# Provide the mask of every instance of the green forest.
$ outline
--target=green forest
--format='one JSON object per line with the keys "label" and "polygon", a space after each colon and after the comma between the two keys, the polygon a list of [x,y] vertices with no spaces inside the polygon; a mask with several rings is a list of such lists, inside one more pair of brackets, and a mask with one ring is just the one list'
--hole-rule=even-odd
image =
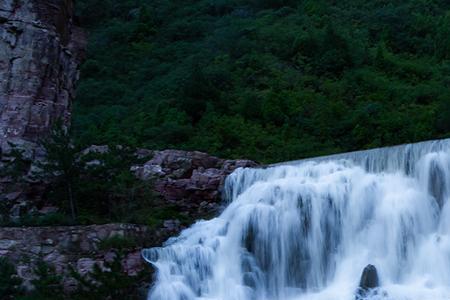
{"label": "green forest", "polygon": [[89,33],[87,58],[83,65],[74,108],[73,129],[79,144],[118,144],[155,149],[173,148],[205,151],[225,158],[248,158],[263,162],[275,162],[346,151],[391,145],[429,139],[449,137],[450,131],[450,2],[443,0],[364,1],[360,0],[184,0],[77,0],[78,21]]}

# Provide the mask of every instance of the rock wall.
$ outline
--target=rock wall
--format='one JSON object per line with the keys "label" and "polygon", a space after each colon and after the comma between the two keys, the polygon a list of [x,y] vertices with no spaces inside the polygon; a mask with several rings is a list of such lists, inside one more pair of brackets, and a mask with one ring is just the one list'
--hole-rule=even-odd
{"label": "rock wall", "polygon": [[[0,169],[9,159],[10,143],[16,144],[21,149],[25,150],[24,155],[31,161],[42,158],[44,154],[36,145],[37,141],[47,135],[55,122],[60,119],[64,125],[68,125],[70,121],[71,109],[75,86],[79,75],[78,67],[83,56],[86,40],[83,33],[74,23],[74,9],[72,0],[1,0],[0,6]],[[0,202],[8,201],[17,206],[12,209],[12,215],[17,214],[22,201],[26,198],[39,197],[42,189],[40,185],[28,181],[25,175],[21,185],[10,178],[0,178]]]}
{"label": "rock wall", "polygon": [[19,142],[22,140],[34,142],[48,133],[51,126],[59,118],[67,125],[70,121],[71,103],[74,96],[74,86],[78,78],[78,66],[82,56],[85,40],[81,30],[73,24],[73,4],[71,0],[2,0],[0,4],[0,67],[2,71],[0,75],[0,133],[2,150],[8,146],[7,141]]}
{"label": "rock wall", "polygon": [[195,218],[200,218],[216,213],[221,204],[221,196],[225,179],[230,174],[236,169],[240,167],[255,167],[259,165],[256,162],[248,160],[226,160],[211,156],[206,153],[195,151],[168,150],[160,151],[153,151],[142,149],[136,155],[152,157],[147,162],[142,165],[137,165],[130,168],[140,180],[150,180],[154,182],[155,190],[163,197],[166,202],[174,204],[181,208]]}
{"label": "rock wall", "polygon": [[73,280],[68,276],[70,264],[81,274],[91,271],[95,263],[102,265],[106,261],[113,259],[115,253],[108,249],[99,249],[101,242],[113,237],[124,237],[136,241],[135,246],[128,248],[122,262],[125,271],[129,276],[133,276],[147,266],[140,254],[140,249],[145,245],[154,245],[160,238],[167,238],[172,232],[162,229],[157,232],[145,226],[125,224],[108,224],[104,225],[76,226],[42,227],[10,228],[1,228],[0,233],[0,256],[6,257],[16,265],[19,277],[25,280],[25,284],[29,286],[31,281],[34,277],[33,270],[38,260],[42,260],[54,267],[58,273],[64,276],[64,288],[69,291],[73,286]]}

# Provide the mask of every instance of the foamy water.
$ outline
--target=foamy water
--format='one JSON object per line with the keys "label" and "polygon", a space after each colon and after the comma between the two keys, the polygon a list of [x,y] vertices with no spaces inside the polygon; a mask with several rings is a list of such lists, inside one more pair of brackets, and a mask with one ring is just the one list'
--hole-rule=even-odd
{"label": "foamy water", "polygon": [[262,169],[238,169],[226,179],[226,193],[229,203],[221,215],[211,220],[198,222],[167,242],[163,247],[143,250],[143,256],[157,268],[157,278],[149,294],[150,300],[188,300],[192,299],[227,300],[353,300],[364,267],[369,264],[376,266],[381,284],[367,299],[422,300],[450,300],[450,205],[448,200],[450,184],[450,139],[351,153],[285,163]]}

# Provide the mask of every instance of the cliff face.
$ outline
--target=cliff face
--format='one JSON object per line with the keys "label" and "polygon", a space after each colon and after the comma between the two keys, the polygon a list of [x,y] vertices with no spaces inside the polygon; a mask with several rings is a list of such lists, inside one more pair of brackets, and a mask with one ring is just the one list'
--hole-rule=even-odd
{"label": "cliff face", "polygon": [[70,120],[70,110],[71,102],[74,96],[74,86],[78,78],[78,66],[82,56],[85,41],[82,31],[74,25],[72,0],[1,0],[0,6],[0,146],[3,151],[7,151],[9,142],[20,144],[36,141],[46,135],[56,120],[61,119],[66,126]]}
{"label": "cliff face", "polygon": [[[74,10],[72,0],[1,0],[0,5],[0,169],[4,162],[9,160],[8,154],[11,143],[19,146],[30,161],[38,159],[43,155],[36,145],[37,141],[48,134],[52,126],[57,120],[61,120],[65,126],[70,123],[71,103],[74,96],[74,87],[79,75],[78,67],[83,55],[86,40],[81,30],[74,25]],[[12,215],[17,214],[17,204],[33,197],[39,197],[40,185],[32,182],[27,183],[26,170],[24,174],[25,183],[19,184],[9,178],[0,178],[0,201],[5,200],[16,206]]]}

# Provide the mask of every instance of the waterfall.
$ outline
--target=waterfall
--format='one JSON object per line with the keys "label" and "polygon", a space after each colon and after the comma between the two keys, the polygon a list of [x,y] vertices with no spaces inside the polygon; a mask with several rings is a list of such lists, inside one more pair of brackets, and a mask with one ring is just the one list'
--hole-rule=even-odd
{"label": "waterfall", "polygon": [[379,286],[363,294],[362,299],[423,300],[450,300],[450,161],[450,140],[439,140],[289,162],[258,169],[238,169],[227,178],[225,189],[228,206],[218,217],[207,221],[199,221],[176,237],[168,240],[163,247],[145,249],[142,256],[157,269],[155,282],[149,293],[150,300],[317,300],[355,300],[362,272],[366,266],[378,275]]}

